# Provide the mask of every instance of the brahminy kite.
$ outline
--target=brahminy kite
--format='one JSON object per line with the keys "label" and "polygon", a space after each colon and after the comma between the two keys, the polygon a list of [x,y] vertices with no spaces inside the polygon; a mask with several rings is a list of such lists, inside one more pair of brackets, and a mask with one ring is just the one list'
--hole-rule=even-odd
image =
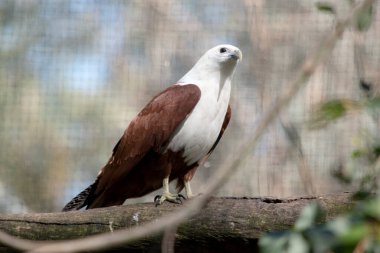
{"label": "brahminy kite", "polygon": [[[131,122],[114,148],[112,155],[108,162],[100,171],[95,182],[80,193],[64,207],[62,211],[76,210],[86,207],[87,209],[117,205],[121,205],[126,199],[142,196],[163,187],[162,195],[156,196],[155,201],[156,205],[160,205],[165,201],[181,203],[181,196],[180,191],[185,188],[187,198],[193,197],[189,183],[200,164],[207,159],[218,143],[228,125],[231,115],[231,110],[229,103],[231,88],[231,80],[237,64],[242,57],[242,53],[238,48],[231,45],[218,45],[205,53],[192,68],[176,83],[154,97]],[[177,187],[178,193],[174,194],[169,191],[169,183],[173,180],[177,180]]]}

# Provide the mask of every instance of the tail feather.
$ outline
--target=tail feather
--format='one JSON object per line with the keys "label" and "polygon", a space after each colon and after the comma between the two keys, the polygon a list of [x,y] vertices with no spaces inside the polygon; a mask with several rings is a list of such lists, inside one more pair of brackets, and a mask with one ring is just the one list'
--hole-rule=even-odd
{"label": "tail feather", "polygon": [[75,210],[78,210],[84,207],[85,206],[87,206],[91,197],[92,196],[97,184],[97,181],[94,182],[96,183],[94,183],[89,186],[84,190],[81,192],[69,202],[66,204],[62,210],[63,212]]}

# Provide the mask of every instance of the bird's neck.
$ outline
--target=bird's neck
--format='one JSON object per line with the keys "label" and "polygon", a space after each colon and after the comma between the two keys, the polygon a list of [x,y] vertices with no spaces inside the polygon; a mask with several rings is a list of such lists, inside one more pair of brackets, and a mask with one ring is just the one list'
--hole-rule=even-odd
{"label": "bird's neck", "polygon": [[199,66],[197,63],[193,68],[180,79],[177,83],[178,85],[194,84],[198,86],[203,94],[206,93],[211,95],[219,100],[221,93],[228,90],[228,94],[230,91],[230,85],[234,70],[234,66],[231,66],[231,68],[220,70],[219,68],[215,68],[215,66],[203,66],[205,65]]}

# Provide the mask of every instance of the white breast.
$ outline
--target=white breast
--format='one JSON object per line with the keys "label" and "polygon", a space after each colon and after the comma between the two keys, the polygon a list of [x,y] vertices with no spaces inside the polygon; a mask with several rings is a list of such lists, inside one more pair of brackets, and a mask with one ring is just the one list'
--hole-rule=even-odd
{"label": "white breast", "polygon": [[219,84],[213,83],[197,84],[201,91],[201,96],[199,101],[191,113],[183,123],[176,131],[168,146],[169,149],[175,152],[183,150],[183,153],[186,164],[190,165],[200,160],[208,153],[215,142],[220,132],[228,107],[231,87],[230,80],[227,79],[221,88]]}

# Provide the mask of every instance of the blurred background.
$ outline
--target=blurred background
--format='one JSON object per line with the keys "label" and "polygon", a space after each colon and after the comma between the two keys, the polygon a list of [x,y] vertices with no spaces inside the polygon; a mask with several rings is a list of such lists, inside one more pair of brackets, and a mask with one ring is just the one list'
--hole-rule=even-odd
{"label": "blurred background", "polygon": [[[304,60],[334,26],[335,18],[331,13],[322,12],[315,7],[316,1],[245,0],[177,1],[171,0],[149,1],[124,1],[66,0],[62,1],[2,0],[0,4],[0,212],[14,213],[59,211],[65,203],[94,181],[99,170],[107,161],[114,146],[132,119],[153,96],[178,80],[206,50],[218,44],[229,43],[239,47],[243,53],[243,59],[234,76],[232,97],[233,119],[220,144],[203,168],[198,170],[192,185],[195,193],[202,192],[202,186],[225,160],[239,155],[236,149],[239,143],[250,138],[261,116],[284,92]],[[380,83],[380,14],[376,13],[369,31],[360,37],[352,30],[346,32],[330,57],[288,107],[268,130],[250,156],[217,194],[225,196],[262,196],[291,197],[312,194],[324,194],[350,190],[332,177],[334,166],[351,154],[352,150],[361,145],[363,136],[372,136],[379,124],[368,115],[351,113],[337,122],[320,128],[310,127],[310,118],[315,106],[328,99],[340,98],[359,99],[365,95],[359,85],[359,75],[372,84],[375,91]],[[337,17],[346,15],[349,9],[348,1],[330,1],[336,6]],[[362,65],[365,70],[358,73],[354,55],[358,40],[360,44]],[[154,193],[146,197],[135,201],[152,201]]]}

